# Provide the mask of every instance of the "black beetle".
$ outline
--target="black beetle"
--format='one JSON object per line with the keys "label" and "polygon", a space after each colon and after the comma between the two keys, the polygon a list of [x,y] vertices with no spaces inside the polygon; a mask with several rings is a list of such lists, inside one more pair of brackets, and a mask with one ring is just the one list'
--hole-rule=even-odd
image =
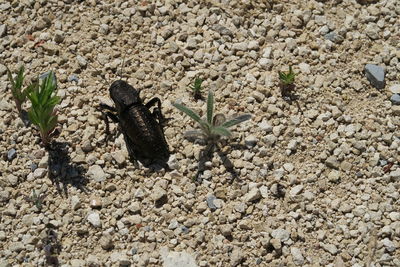
{"label": "black beetle", "polygon": [[[105,112],[106,127],[106,132],[108,132],[108,121],[107,117],[110,117],[114,122],[119,123],[119,127],[124,137],[130,158],[139,161],[145,166],[152,164],[156,164],[165,165],[169,158],[170,152],[164,134],[162,124],[166,121],[161,112],[161,100],[156,97],[152,99],[145,105],[140,97],[140,92],[134,88],[125,81],[121,80],[117,80],[111,84],[109,91],[111,97],[115,104],[115,108],[101,103],[99,108],[109,110]],[[157,103],[157,106],[152,113],[149,109]]]}

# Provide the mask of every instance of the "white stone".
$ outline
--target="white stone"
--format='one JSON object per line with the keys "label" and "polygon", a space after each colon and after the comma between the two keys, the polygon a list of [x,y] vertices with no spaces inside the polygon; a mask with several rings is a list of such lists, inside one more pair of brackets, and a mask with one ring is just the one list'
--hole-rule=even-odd
{"label": "white stone", "polygon": [[292,256],[294,264],[301,266],[303,265],[305,260],[300,250],[301,249],[299,249],[295,247],[291,247],[290,251],[291,251]]}
{"label": "white stone", "polygon": [[190,254],[186,252],[180,251],[182,252],[169,251],[167,247],[162,247],[160,251],[161,258],[163,262],[163,267],[195,267],[199,266],[197,265],[194,257]]}
{"label": "white stone", "polygon": [[248,48],[248,44],[245,42],[241,42],[239,43],[232,44],[234,45],[232,47],[233,51],[247,51]]}
{"label": "white stone", "polygon": [[87,216],[87,220],[91,223],[90,224],[93,226],[97,228],[100,228],[102,224],[100,218],[99,214],[96,212],[92,212]]}
{"label": "white stone", "polygon": [[150,197],[155,201],[157,201],[161,199],[167,195],[167,193],[164,189],[159,186],[155,186],[157,187],[154,187],[153,191]]}
{"label": "white stone", "polygon": [[303,190],[304,186],[302,185],[298,185],[294,187],[290,190],[289,195],[292,197],[294,197],[298,195]]}
{"label": "white stone", "polygon": [[287,241],[290,237],[290,232],[284,229],[280,228],[272,231],[271,236],[276,239],[280,240],[282,242]]}
{"label": "white stone", "polygon": [[300,71],[305,74],[309,74],[311,72],[310,69],[310,65],[306,63],[300,63],[299,66]]}
{"label": "white stone", "polygon": [[105,180],[106,179],[106,175],[102,168],[98,165],[94,165],[90,166],[87,172],[87,175],[95,180],[95,181],[100,182]]}
{"label": "white stone", "polygon": [[43,168],[38,168],[34,171],[33,175],[35,179],[43,178],[46,174],[47,173],[47,169]]}
{"label": "white stone", "polygon": [[261,198],[261,194],[258,188],[256,187],[252,188],[244,197],[244,201],[248,203],[250,203],[257,200]]}
{"label": "white stone", "polygon": [[400,84],[394,84],[396,85],[392,85],[389,89],[391,93],[396,94],[400,94]]}
{"label": "white stone", "polygon": [[271,133],[273,128],[271,124],[268,124],[270,123],[266,120],[263,120],[262,122],[257,125],[261,128],[261,130],[265,131],[265,133]]}
{"label": "white stone", "polygon": [[336,255],[338,251],[338,250],[336,246],[337,245],[332,244],[328,244],[322,243],[319,245],[326,251],[333,255]]}

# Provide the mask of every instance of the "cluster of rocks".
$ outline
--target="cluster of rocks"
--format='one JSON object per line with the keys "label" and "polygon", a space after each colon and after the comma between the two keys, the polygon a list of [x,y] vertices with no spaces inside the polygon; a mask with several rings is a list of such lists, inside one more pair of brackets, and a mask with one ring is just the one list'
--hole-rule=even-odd
{"label": "cluster of rocks", "polygon": [[[96,1],[11,1],[0,4],[0,33],[0,154],[0,266],[48,265],[55,261],[64,266],[162,266],[366,266],[400,266],[400,208],[399,198],[400,176],[400,116],[399,93],[400,53],[398,47],[400,4],[398,0],[376,1],[294,1],[284,4],[273,1],[188,1],[175,0],[162,2]],[[130,162],[122,134],[106,143],[105,126],[96,108],[99,103],[113,104],[108,95],[108,86],[119,77],[126,78],[148,100],[157,95],[162,100],[164,116],[171,118],[164,131],[172,153],[168,163],[170,170],[155,171]],[[6,68],[16,69],[20,63],[25,65],[28,80],[51,69],[56,72],[61,100],[58,110],[61,134],[56,138],[61,152],[55,153],[41,148],[38,133],[18,118],[8,86]],[[252,120],[232,128],[233,138],[222,141],[221,149],[206,164],[199,180],[195,179],[204,144],[186,139],[184,132],[197,127],[188,117],[172,107],[171,102],[178,101],[204,114],[206,102],[193,100],[189,87],[196,77],[204,78],[203,90],[215,90],[216,111],[231,117],[243,113],[252,113]],[[297,72],[293,100],[282,99],[277,72],[286,71],[289,65]],[[111,123],[110,132],[117,133],[117,127]]]}

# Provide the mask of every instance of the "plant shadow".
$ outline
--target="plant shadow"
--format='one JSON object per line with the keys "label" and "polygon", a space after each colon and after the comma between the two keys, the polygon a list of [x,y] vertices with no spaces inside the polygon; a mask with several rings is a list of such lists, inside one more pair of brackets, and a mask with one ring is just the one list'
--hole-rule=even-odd
{"label": "plant shadow", "polygon": [[[231,183],[240,177],[236,171],[232,162],[229,158],[228,155],[233,146],[227,151],[222,151],[218,144],[213,143],[209,143],[200,153],[200,156],[198,165],[198,169],[197,173],[195,177],[195,181],[200,183],[202,180],[202,175],[207,168],[206,166],[206,162],[208,162],[212,160],[214,152],[218,152],[217,153],[221,160],[226,170],[230,173],[231,177],[229,180]],[[243,147],[239,145],[235,147],[239,147]]]}
{"label": "plant shadow", "polygon": [[282,98],[289,104],[291,105],[294,102],[301,113],[303,113],[298,100],[299,100],[300,96],[294,93],[296,86],[293,84],[289,85],[285,85],[281,84],[280,86],[281,94]]}
{"label": "plant shadow", "polygon": [[66,142],[61,142],[53,141],[50,147],[46,148],[49,154],[48,165],[48,169],[49,177],[52,182],[56,187],[59,194],[68,197],[68,184],[77,188],[81,190],[86,193],[88,192],[86,187],[88,180],[86,176],[85,177],[86,170],[83,166],[75,163],[71,163],[71,159],[68,152],[68,148],[69,144]]}
{"label": "plant shadow", "polygon": [[19,116],[23,123],[25,127],[29,127],[31,124],[31,122],[28,115],[28,112],[24,110],[20,110],[22,111],[19,114]]}
{"label": "plant shadow", "polygon": [[47,266],[60,266],[58,258],[58,255],[61,253],[62,247],[57,234],[54,230],[54,229],[53,225],[47,223],[46,228],[46,235],[42,240],[43,245],[43,249],[45,253],[45,258]]}

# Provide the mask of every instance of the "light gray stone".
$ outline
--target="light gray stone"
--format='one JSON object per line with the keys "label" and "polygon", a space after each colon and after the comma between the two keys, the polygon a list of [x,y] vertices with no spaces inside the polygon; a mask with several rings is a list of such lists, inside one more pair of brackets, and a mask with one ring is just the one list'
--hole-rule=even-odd
{"label": "light gray stone", "polygon": [[303,185],[298,185],[294,187],[289,191],[289,195],[292,197],[294,197],[301,193],[304,187]]}
{"label": "light gray stone", "polygon": [[47,173],[47,169],[43,168],[39,168],[35,169],[35,170],[33,174],[34,178],[37,179],[43,178]]}
{"label": "light gray stone", "polygon": [[18,183],[18,177],[12,174],[9,174],[7,177],[7,179],[10,185],[13,186],[17,185]]}
{"label": "light gray stone", "polygon": [[282,242],[289,240],[290,236],[290,232],[284,229],[280,228],[273,230],[271,234],[272,237]]}
{"label": "light gray stone", "polygon": [[400,94],[393,94],[390,99],[391,102],[395,105],[400,105]]}
{"label": "light gray stone", "polygon": [[258,140],[256,136],[250,135],[246,137],[245,140],[245,145],[250,148],[255,146],[256,145]]}
{"label": "light gray stone", "polygon": [[93,165],[91,166],[90,166],[87,172],[87,175],[91,178],[95,180],[97,182],[101,182],[105,180],[106,179],[106,175],[101,166],[97,165]]}
{"label": "light gray stone", "polygon": [[6,36],[7,32],[7,25],[5,24],[0,24],[0,38]]}
{"label": "light gray stone", "polygon": [[150,196],[153,201],[157,201],[156,202],[167,196],[167,194],[166,190],[165,190],[159,186],[155,186]]}
{"label": "light gray stone", "polygon": [[244,197],[244,201],[248,203],[250,203],[260,199],[261,198],[261,194],[258,188],[256,187],[252,188]]}
{"label": "light gray stone", "polygon": [[71,265],[71,267],[79,267],[84,266],[86,265],[86,261],[85,260],[77,259],[72,259],[70,263]]}
{"label": "light gray stone", "polygon": [[162,247],[160,251],[161,258],[163,262],[163,267],[195,267],[199,266],[197,265],[194,257],[190,254],[186,252],[182,251],[181,252],[169,251],[167,247]]}
{"label": "light gray stone", "polygon": [[244,256],[241,249],[239,248],[234,248],[230,256],[231,262],[230,260],[231,266],[237,266],[241,263],[244,258]]}
{"label": "light gray stone", "polygon": [[213,30],[217,32],[221,35],[225,35],[228,36],[233,37],[234,35],[231,30],[230,30],[224,26],[219,24],[215,24],[210,28]]}
{"label": "light gray stone", "polygon": [[375,88],[380,89],[384,88],[385,84],[385,73],[384,68],[383,68],[380,66],[372,64],[366,64],[365,68],[365,72],[366,76],[369,81]]}
{"label": "light gray stone", "polygon": [[102,225],[99,214],[96,212],[90,212],[88,216],[87,215],[87,220],[89,221],[91,225],[97,228],[101,228]]}
{"label": "light gray stone", "polygon": [[338,169],[340,164],[336,157],[334,156],[330,156],[326,159],[325,163],[328,167],[336,169]]}
{"label": "light gray stone", "polygon": [[76,210],[81,207],[81,203],[79,197],[77,195],[73,195],[71,198],[71,208],[74,210]]}
{"label": "light gray stone", "polygon": [[112,249],[114,245],[113,242],[111,235],[107,233],[104,233],[100,239],[99,241],[100,245],[104,250],[108,250]]}
{"label": "light gray stone", "polygon": [[328,175],[328,180],[332,182],[338,182],[340,179],[340,172],[336,170],[332,170]]}
{"label": "light gray stone", "polygon": [[[400,94],[400,84],[394,84],[396,85],[392,85],[389,89],[390,92],[394,94]],[[1,70],[0,73],[1,75]]]}
{"label": "light gray stone", "polygon": [[388,252],[392,252],[396,250],[397,247],[395,243],[388,238],[386,238],[381,241],[382,243],[385,247]]}
{"label": "light gray stone", "polygon": [[234,43],[232,46],[232,50],[235,51],[247,51],[248,47],[248,44],[245,42],[241,42],[239,43]]}
{"label": "light gray stone", "polygon": [[302,254],[300,249],[295,247],[291,247],[290,249],[294,264],[296,265],[303,266],[305,260]]}
{"label": "light gray stone", "polygon": [[262,122],[257,125],[262,129],[260,130],[262,130],[266,132],[267,133],[271,133],[273,128],[271,124],[269,124],[267,120],[263,120]]}
{"label": "light gray stone", "polygon": [[338,250],[336,246],[337,245],[331,244],[320,243],[320,246],[326,251],[333,255],[336,255],[338,252]]}

